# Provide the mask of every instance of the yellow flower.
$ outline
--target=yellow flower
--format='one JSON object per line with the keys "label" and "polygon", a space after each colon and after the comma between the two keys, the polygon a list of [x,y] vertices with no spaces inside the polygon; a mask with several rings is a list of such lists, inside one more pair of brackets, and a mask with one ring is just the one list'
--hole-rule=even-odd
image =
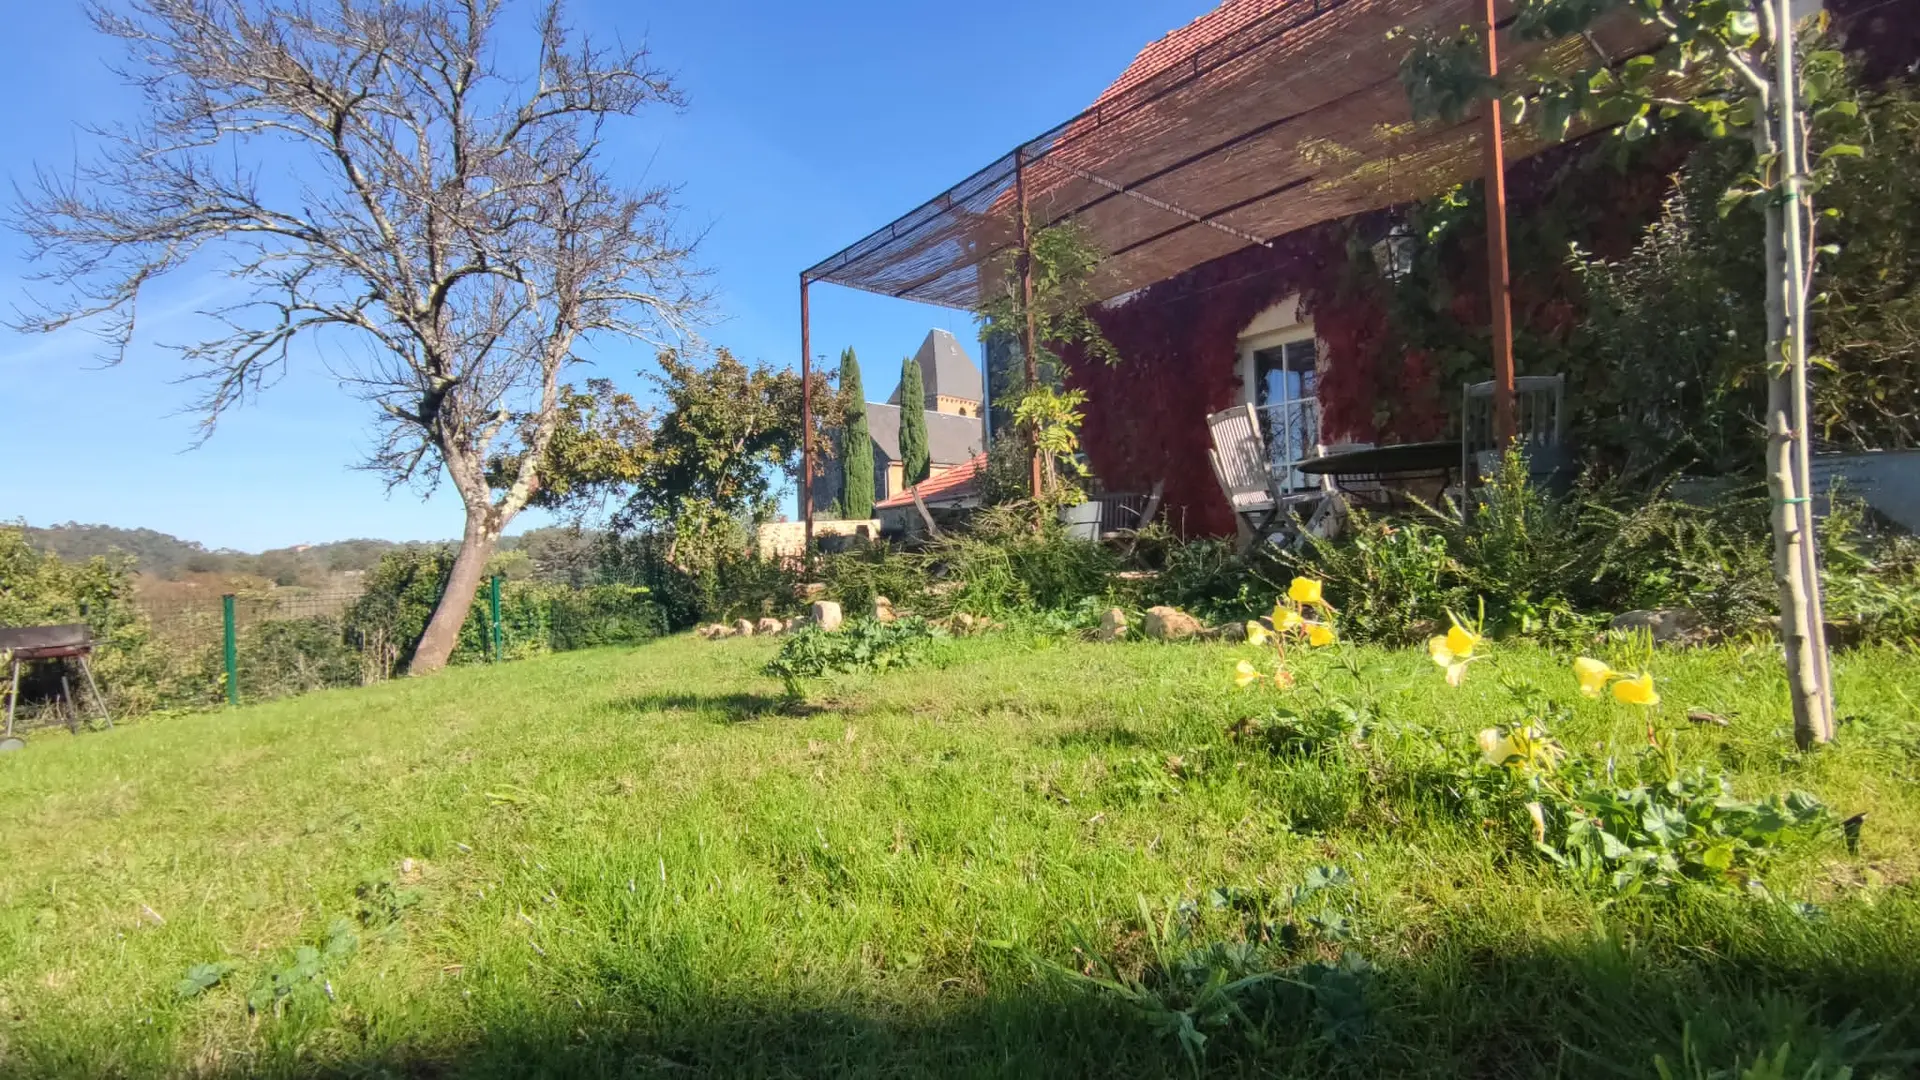
{"label": "yellow flower", "polygon": [[1252,683],[1261,680],[1264,676],[1248,660],[1241,660],[1235,665],[1235,685],[1243,688]]}
{"label": "yellow flower", "polygon": [[1477,743],[1481,751],[1483,760],[1486,764],[1494,766],[1503,766],[1518,752],[1509,733],[1497,727],[1482,730],[1477,737]]}
{"label": "yellow flower", "polygon": [[1288,597],[1298,604],[1307,605],[1324,605],[1322,585],[1320,581],[1303,577],[1294,577],[1288,591]]}
{"label": "yellow flower", "polygon": [[1580,657],[1575,660],[1573,667],[1582,694],[1589,697],[1598,697],[1610,679],[1617,677],[1617,673],[1603,662],[1589,657]]}
{"label": "yellow flower", "polygon": [[1435,636],[1429,640],[1428,646],[1430,657],[1436,665],[1446,670],[1446,683],[1451,686],[1461,686],[1468,665],[1474,658],[1456,654],[1449,644],[1449,636]]}
{"label": "yellow flower", "polygon": [[1297,630],[1304,622],[1302,616],[1292,608],[1281,605],[1276,605],[1272,617],[1273,625],[1276,631],[1283,633]]}
{"label": "yellow flower", "polygon": [[1636,677],[1623,678],[1613,684],[1612,690],[1615,698],[1624,703],[1646,706],[1654,706],[1659,704],[1660,698],[1654,687],[1653,679],[1650,674],[1644,673]]}
{"label": "yellow flower", "polygon": [[1470,657],[1481,642],[1481,636],[1463,626],[1457,617],[1450,614],[1450,620],[1452,624],[1443,639],[1449,651],[1456,657],[1462,659]]}
{"label": "yellow flower", "polygon": [[1306,624],[1306,632],[1310,646],[1320,647],[1332,644],[1336,639],[1336,634],[1332,627],[1318,622],[1311,622]]}
{"label": "yellow flower", "polygon": [[1485,729],[1478,734],[1477,741],[1484,763],[1496,766],[1508,766],[1531,770],[1552,771],[1565,751],[1541,729],[1531,725],[1512,727],[1500,727]]}
{"label": "yellow flower", "polygon": [[1249,620],[1245,624],[1246,640],[1248,644],[1263,645],[1269,641],[1271,633],[1258,622]]}

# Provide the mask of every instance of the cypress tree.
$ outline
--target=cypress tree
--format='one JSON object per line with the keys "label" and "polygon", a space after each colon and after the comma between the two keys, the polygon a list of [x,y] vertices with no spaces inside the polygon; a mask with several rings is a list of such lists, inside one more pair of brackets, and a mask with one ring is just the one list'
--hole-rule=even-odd
{"label": "cypress tree", "polygon": [[911,357],[903,361],[899,395],[900,403],[900,424],[899,445],[903,467],[904,483],[910,487],[925,480],[931,472],[925,406],[925,395],[921,368]]}
{"label": "cypress tree", "polygon": [[858,521],[871,518],[874,504],[875,473],[873,452],[859,365],[853,349],[849,348],[842,353],[840,372],[840,391],[847,408],[843,450],[843,484],[841,507],[846,519]]}

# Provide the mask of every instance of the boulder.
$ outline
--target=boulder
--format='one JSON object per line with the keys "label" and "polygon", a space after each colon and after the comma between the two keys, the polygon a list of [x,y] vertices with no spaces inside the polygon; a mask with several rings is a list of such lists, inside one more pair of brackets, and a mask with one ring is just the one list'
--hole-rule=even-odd
{"label": "boulder", "polygon": [[1124,639],[1127,635],[1129,626],[1125,612],[1117,607],[1107,609],[1102,615],[1097,635],[1100,641],[1116,641]]}
{"label": "boulder", "polygon": [[1175,608],[1164,606],[1157,606],[1147,610],[1142,630],[1148,638],[1163,641],[1174,641],[1192,638],[1201,633],[1203,628],[1196,618]]}
{"label": "boulder", "polygon": [[808,600],[824,596],[828,587],[823,583],[802,583],[796,587],[796,592],[801,599]]}
{"label": "boulder", "polygon": [[784,632],[791,633],[796,632],[807,625],[808,621],[806,617],[802,616],[795,616],[787,619],[784,624]]}
{"label": "boulder", "polygon": [[764,636],[772,636],[782,634],[785,630],[785,625],[780,619],[766,617],[759,620],[756,625],[756,634]]}
{"label": "boulder", "polygon": [[809,622],[825,631],[836,631],[842,626],[844,619],[841,606],[837,601],[814,601],[810,606]]}
{"label": "boulder", "polygon": [[872,616],[876,621],[885,622],[892,622],[897,618],[891,601],[886,596],[877,596],[874,600]]}
{"label": "boulder", "polygon": [[743,618],[736,621],[732,626],[733,636],[750,637],[755,634],[755,623]]}
{"label": "boulder", "polygon": [[1696,636],[1703,626],[1701,616],[1694,610],[1683,608],[1637,610],[1620,614],[1611,621],[1609,630],[1625,633],[1649,632],[1655,644],[1668,644],[1688,640]]}

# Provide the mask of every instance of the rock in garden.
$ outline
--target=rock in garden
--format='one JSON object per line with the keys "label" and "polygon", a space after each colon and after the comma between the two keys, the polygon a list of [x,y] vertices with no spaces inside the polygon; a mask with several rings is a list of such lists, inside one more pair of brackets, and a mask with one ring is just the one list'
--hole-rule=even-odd
{"label": "rock in garden", "polygon": [[793,616],[784,621],[784,631],[788,633],[796,632],[807,625],[808,621],[806,617],[802,616]]}
{"label": "rock in garden", "polygon": [[750,637],[755,634],[755,623],[743,618],[736,621],[733,625],[733,636]]}
{"label": "rock in garden", "polygon": [[1147,610],[1142,630],[1148,638],[1165,641],[1174,641],[1192,638],[1202,632],[1202,626],[1193,616],[1172,607],[1156,606]]}
{"label": "rock in garden", "polygon": [[873,618],[877,621],[884,622],[892,622],[897,618],[891,601],[886,596],[877,596],[874,600]]}
{"label": "rock in garden", "polygon": [[816,601],[811,604],[809,619],[810,623],[825,631],[836,631],[842,626],[844,619],[840,603],[833,601]]}
{"label": "rock in garden", "polygon": [[815,583],[804,583],[796,586],[796,592],[800,598],[810,600],[824,595],[828,587],[823,583],[813,582]]}
{"label": "rock in garden", "polygon": [[763,636],[772,636],[782,634],[785,629],[785,624],[779,619],[768,617],[759,620],[756,626],[756,633]]}
{"label": "rock in garden", "polygon": [[1102,615],[1097,635],[1101,641],[1116,641],[1124,639],[1128,633],[1129,625],[1125,612],[1117,607],[1107,609]]}
{"label": "rock in garden", "polygon": [[1683,608],[1633,610],[1617,616],[1611,621],[1610,629],[1617,632],[1649,632],[1656,644],[1666,644],[1689,639],[1701,628],[1701,618],[1697,612]]}

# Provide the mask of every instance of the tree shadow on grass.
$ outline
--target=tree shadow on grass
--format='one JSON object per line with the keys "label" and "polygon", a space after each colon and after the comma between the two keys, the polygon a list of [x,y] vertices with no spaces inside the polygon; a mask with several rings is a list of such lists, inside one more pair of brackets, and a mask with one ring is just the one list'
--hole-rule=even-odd
{"label": "tree shadow on grass", "polygon": [[727,724],[743,723],[766,718],[811,716],[827,711],[823,707],[792,699],[782,695],[751,692],[713,694],[687,693],[660,693],[637,696],[615,703],[621,711],[688,713],[707,716]]}
{"label": "tree shadow on grass", "polygon": [[[1909,1003],[1920,988],[1913,952],[1882,936],[1898,919],[1820,948],[1794,942],[1795,957],[1746,951],[1733,941],[1648,947],[1586,937],[1509,954],[1459,941],[1443,941],[1415,960],[1383,961],[1363,979],[1364,1005],[1357,1014],[1282,986],[1292,1004],[1249,1008],[1258,1030],[1208,1028],[1200,1075],[1212,1077],[1525,1077],[1602,1078],[1654,1076],[1660,1060],[1687,1080],[1740,1075],[1750,1066],[1784,1053],[1782,1075],[1833,1080],[1848,1066],[1855,1080],[1914,1075],[1920,1068],[1920,1026]],[[475,999],[467,1036],[443,1039],[433,1033],[385,1030],[386,1048],[246,1073],[305,1079],[343,1077],[1170,1077],[1195,1074],[1164,1023],[1104,992],[1056,975],[1010,971],[993,978],[999,990],[910,1006],[830,991],[768,989],[760,999],[705,995],[709,969],[660,965],[615,950],[550,995]]]}

